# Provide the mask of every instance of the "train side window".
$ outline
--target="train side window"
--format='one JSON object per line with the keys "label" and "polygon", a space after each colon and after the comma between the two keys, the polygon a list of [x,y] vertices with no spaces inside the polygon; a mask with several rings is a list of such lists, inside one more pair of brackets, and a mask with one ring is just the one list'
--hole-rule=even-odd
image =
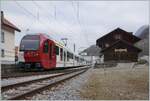
{"label": "train side window", "polygon": [[5,52],[3,48],[1,51],[1,57],[5,57]]}
{"label": "train side window", "polygon": [[43,48],[43,52],[46,53],[48,53],[49,46],[48,45],[48,41],[45,41]]}
{"label": "train side window", "polygon": [[77,57],[77,61],[79,62],[79,57]]}
{"label": "train side window", "polygon": [[59,55],[59,47],[57,46],[55,46],[55,49],[56,55]]}
{"label": "train side window", "polygon": [[64,50],[64,61],[66,61],[66,52]]}
{"label": "train side window", "polygon": [[72,60],[74,56],[72,52],[71,54],[71,58]]}
{"label": "train side window", "polygon": [[60,52],[60,59],[62,62],[63,58],[63,49],[61,47]]}

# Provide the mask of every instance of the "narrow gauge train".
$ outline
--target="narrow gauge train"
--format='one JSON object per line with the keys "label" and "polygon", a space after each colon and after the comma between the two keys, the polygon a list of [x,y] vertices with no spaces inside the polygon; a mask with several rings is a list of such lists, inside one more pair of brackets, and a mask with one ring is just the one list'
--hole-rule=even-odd
{"label": "narrow gauge train", "polygon": [[52,39],[52,38],[45,34],[35,34],[31,35],[27,35],[23,37],[20,44],[19,57],[19,66],[23,68],[39,68],[47,70],[50,69],[64,67],[68,67],[75,66],[84,65],[88,63],[89,62],[80,57],[82,56],[78,56],[73,53],[62,44]]}

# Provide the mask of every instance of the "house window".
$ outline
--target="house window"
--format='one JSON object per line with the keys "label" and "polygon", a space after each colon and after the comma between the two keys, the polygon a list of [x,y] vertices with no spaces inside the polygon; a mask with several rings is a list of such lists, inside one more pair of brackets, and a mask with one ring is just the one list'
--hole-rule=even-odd
{"label": "house window", "polygon": [[116,49],[113,51],[118,52],[127,52],[127,49]]}
{"label": "house window", "polygon": [[109,44],[107,43],[106,42],[105,47],[109,47]]}
{"label": "house window", "polygon": [[1,35],[1,42],[4,43],[4,32],[2,30]]}
{"label": "house window", "polygon": [[1,57],[4,57],[5,56],[4,49],[2,49],[1,52]]}
{"label": "house window", "polygon": [[121,39],[121,35],[120,34],[116,34],[115,37],[115,39]]}

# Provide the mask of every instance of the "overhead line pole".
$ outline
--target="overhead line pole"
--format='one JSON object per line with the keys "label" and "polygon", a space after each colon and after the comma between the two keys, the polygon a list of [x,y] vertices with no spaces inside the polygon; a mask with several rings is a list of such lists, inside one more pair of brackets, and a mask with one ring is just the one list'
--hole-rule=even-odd
{"label": "overhead line pole", "polygon": [[56,9],[56,5],[54,5],[54,16],[56,21],[56,13],[57,15]]}
{"label": "overhead line pole", "polygon": [[[89,42],[88,41],[86,37],[85,32],[81,27],[80,19],[79,10],[79,0],[77,3],[77,16],[76,16],[78,24],[79,24],[81,32],[82,31],[83,32],[85,40],[87,41],[87,46]],[[73,1],[70,2],[72,2],[72,6],[75,13],[76,12],[73,4]]]}
{"label": "overhead line pole", "polygon": [[[49,13],[50,15],[50,17],[54,18],[55,21],[57,21],[57,13],[56,4],[54,7],[54,16]],[[39,5],[33,0],[32,0],[34,4],[38,7],[42,9],[43,8]],[[64,26],[65,29],[71,31],[69,32],[73,33],[70,29],[66,29]],[[59,23],[63,25],[65,24],[61,23]],[[64,16],[64,15],[63,14],[63,16]]]}

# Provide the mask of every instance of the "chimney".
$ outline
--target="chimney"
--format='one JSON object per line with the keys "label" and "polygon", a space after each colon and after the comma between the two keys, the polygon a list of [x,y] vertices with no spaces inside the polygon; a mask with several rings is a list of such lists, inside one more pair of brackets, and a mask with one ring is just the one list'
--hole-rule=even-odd
{"label": "chimney", "polygon": [[1,11],[1,24],[3,21],[4,16],[3,11]]}

